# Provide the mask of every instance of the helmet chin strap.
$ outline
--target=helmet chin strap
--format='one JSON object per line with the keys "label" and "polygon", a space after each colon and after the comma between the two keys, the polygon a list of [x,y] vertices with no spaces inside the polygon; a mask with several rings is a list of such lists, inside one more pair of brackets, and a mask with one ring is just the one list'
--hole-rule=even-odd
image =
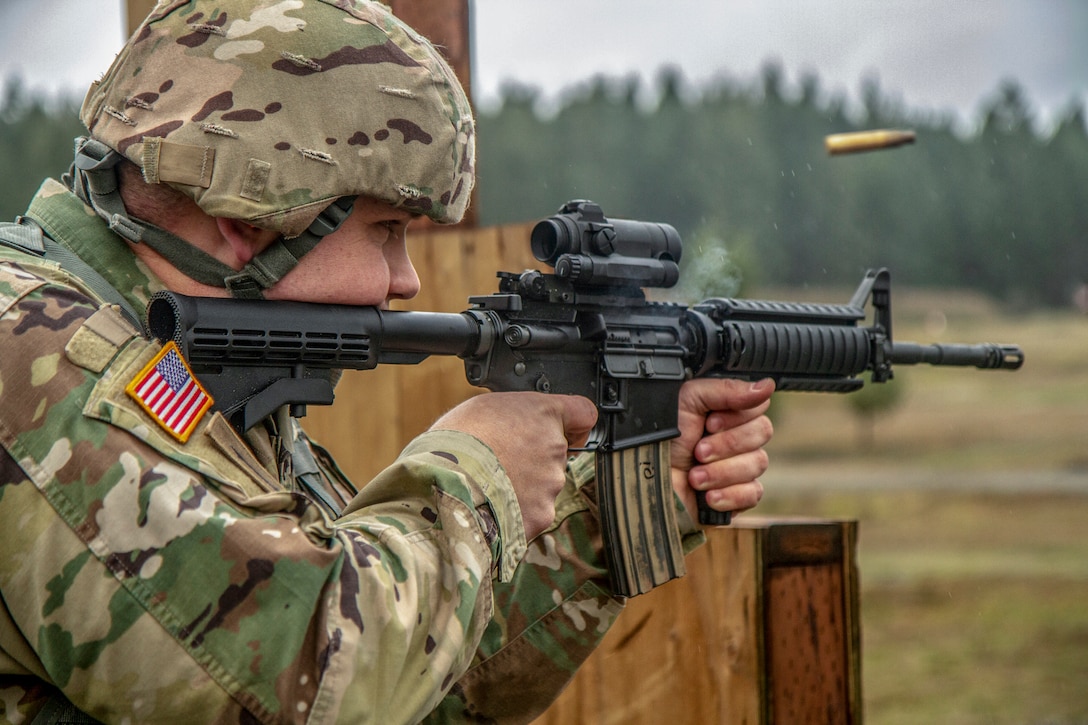
{"label": "helmet chin strap", "polygon": [[316,218],[304,232],[290,240],[281,236],[240,270],[236,270],[170,232],[146,221],[131,217],[124,206],[119,187],[116,166],[125,157],[93,138],[78,138],[76,142],[75,159],[63,180],[74,193],[108,223],[111,230],[132,243],[143,243],[158,253],[185,275],[202,284],[226,288],[232,297],[244,299],[263,299],[263,292],[281,279],[327,235],[337,230],[351,212],[356,197],[339,197]]}
{"label": "helmet chin strap", "polygon": [[232,297],[243,299],[258,299],[263,297],[263,291],[277,282],[299,263],[302,257],[316,246],[324,236],[336,231],[351,213],[356,197],[339,197],[316,217],[308,228],[296,237],[287,240],[281,235],[271,245],[256,256],[241,270],[225,277],[223,282]]}

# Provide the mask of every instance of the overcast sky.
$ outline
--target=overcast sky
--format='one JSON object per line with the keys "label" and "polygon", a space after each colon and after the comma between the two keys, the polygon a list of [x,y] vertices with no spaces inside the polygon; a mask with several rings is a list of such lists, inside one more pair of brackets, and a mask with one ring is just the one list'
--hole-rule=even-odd
{"label": "overcast sky", "polygon": [[[676,65],[693,85],[720,74],[751,82],[768,60],[779,61],[789,82],[808,70],[817,73],[825,90],[855,96],[863,78],[877,76],[884,92],[915,108],[956,113],[973,121],[981,104],[1006,77],[1019,80],[1040,117],[1051,118],[1065,109],[1072,98],[1085,99],[1088,88],[1088,3],[1083,0],[667,0],[474,0],[474,91],[481,104],[493,100],[505,79],[539,87],[546,98],[600,73],[618,77],[638,72],[649,82],[665,64]],[[107,67],[124,37],[121,0],[3,0],[0,9],[0,72],[6,77],[17,70],[32,88],[65,89],[79,96]]]}

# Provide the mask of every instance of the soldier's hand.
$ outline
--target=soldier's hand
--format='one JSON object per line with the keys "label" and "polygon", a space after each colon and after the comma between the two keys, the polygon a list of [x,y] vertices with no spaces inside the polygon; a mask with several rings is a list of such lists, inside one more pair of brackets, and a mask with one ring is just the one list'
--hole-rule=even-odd
{"label": "soldier's hand", "polygon": [[707,503],[715,510],[739,512],[755,506],[762,497],[763,489],[758,479],[768,468],[768,457],[764,447],[772,437],[773,427],[766,415],[774,385],[773,381],[765,380],[753,383],[729,379],[700,378],[686,382],[681,389],[679,408],[679,427],[682,434],[671,443],[672,485],[696,521],[695,490],[707,491]]}
{"label": "soldier's hand", "polygon": [[597,419],[596,406],[585,397],[526,392],[487,393],[473,397],[449,411],[435,422],[431,429],[458,430],[475,436],[490,447],[512,481],[522,513],[527,538],[532,539],[552,523],[555,513],[555,500],[563,487],[569,448],[583,446]]}

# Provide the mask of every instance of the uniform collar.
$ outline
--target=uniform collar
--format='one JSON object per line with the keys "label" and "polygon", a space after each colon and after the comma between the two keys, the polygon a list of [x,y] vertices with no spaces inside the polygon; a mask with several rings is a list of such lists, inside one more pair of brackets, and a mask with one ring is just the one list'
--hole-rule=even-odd
{"label": "uniform collar", "polygon": [[46,179],[30,203],[26,216],[37,222],[50,237],[73,252],[102,275],[134,309],[143,313],[152,294],[165,288],[163,282],[138,260],[126,241],[111,231],[108,225],[58,180]]}

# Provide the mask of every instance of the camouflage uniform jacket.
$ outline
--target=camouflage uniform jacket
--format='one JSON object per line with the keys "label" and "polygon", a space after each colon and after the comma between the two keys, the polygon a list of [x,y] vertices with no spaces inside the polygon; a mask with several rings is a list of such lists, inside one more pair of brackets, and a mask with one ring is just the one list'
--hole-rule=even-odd
{"label": "camouflage uniform jacket", "polygon": [[[125,393],[125,387],[159,350],[58,265],[0,245],[0,700],[0,720],[28,722],[57,687],[79,708],[103,720],[137,722],[527,722],[546,707],[600,640],[622,606],[608,591],[594,507],[592,464],[575,458],[551,529],[527,544],[512,488],[491,452],[470,436],[450,432],[428,433],[413,441],[392,466],[357,494],[323,452],[294,430],[294,444],[311,453],[285,466],[284,440],[259,426],[243,441],[218,413],[207,413],[184,445],[167,434]],[[138,311],[161,285],[110,230],[57,181],[46,180],[27,213],[53,238],[92,264]],[[311,460],[326,480],[322,496],[307,495],[298,460]],[[346,506],[339,515],[321,504],[321,498]]]}

